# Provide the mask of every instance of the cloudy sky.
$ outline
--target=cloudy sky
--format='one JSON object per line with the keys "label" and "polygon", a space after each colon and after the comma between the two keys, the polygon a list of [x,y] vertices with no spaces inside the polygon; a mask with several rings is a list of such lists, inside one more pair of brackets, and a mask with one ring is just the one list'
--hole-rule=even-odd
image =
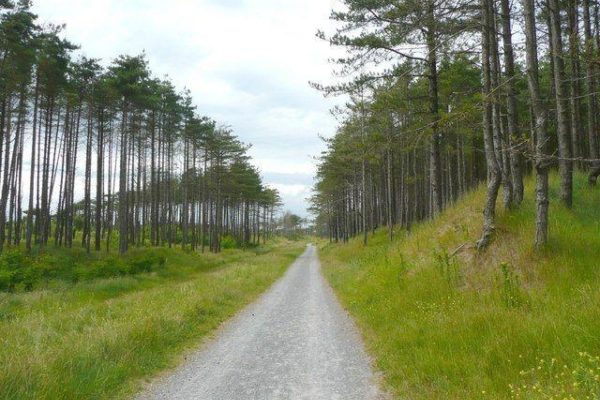
{"label": "cloudy sky", "polygon": [[331,66],[327,61],[332,55],[330,47],[315,37],[317,29],[330,30],[329,14],[336,0],[112,0],[92,1],[70,0],[34,0],[34,10],[43,22],[66,23],[66,37],[81,46],[84,54],[108,62],[119,54],[138,54],[145,50],[153,72],[160,77],[168,75],[180,89],[190,88],[200,113],[232,127],[242,140],[253,145],[251,154],[267,182],[281,191],[288,209],[306,216],[306,198],[310,193],[315,168],[313,159],[324,147],[318,135],[331,136],[335,129],[335,121],[328,111],[336,100],[326,99],[307,85],[309,81],[330,82]]}

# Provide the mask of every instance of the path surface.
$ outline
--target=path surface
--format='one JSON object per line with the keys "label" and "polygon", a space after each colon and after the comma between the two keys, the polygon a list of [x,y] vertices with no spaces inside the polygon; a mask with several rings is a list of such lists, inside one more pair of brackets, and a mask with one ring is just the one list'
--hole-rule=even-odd
{"label": "path surface", "polygon": [[367,400],[380,398],[379,390],[367,357],[353,324],[341,307],[321,274],[316,248],[310,245],[303,255],[297,259],[283,277],[264,295],[227,324],[220,334],[171,375],[151,385],[138,399],[262,400],[294,400],[299,399],[322,400]]}

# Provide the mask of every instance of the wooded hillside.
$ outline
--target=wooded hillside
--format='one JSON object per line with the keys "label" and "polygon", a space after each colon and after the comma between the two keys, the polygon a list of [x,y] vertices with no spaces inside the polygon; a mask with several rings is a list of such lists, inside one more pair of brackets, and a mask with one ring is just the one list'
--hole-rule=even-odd
{"label": "wooded hillside", "polygon": [[508,209],[519,206],[523,199],[523,177],[532,172],[536,175],[536,231],[533,240],[538,249],[548,242],[548,171],[556,167],[560,175],[560,201],[568,207],[577,207],[577,198],[573,198],[573,173],[576,168],[588,172],[590,184],[595,184],[600,171],[598,156],[598,87],[600,30],[598,4],[590,0],[546,1],[473,0],[373,1],[343,0],[343,7],[330,14],[338,27],[336,32],[318,34],[333,46],[343,48],[348,56],[336,60],[336,71],[342,80],[332,85],[314,84],[327,95],[345,94],[351,99],[344,108],[337,110],[341,121],[337,136],[327,141],[328,149],[321,155],[313,204],[322,233],[337,241],[361,234],[368,240],[368,232],[382,226],[391,227],[397,225],[407,229],[416,221],[432,218],[466,192],[486,180],[488,185],[482,232],[478,246],[481,250],[488,245],[494,233],[496,204],[501,191],[501,204]]}

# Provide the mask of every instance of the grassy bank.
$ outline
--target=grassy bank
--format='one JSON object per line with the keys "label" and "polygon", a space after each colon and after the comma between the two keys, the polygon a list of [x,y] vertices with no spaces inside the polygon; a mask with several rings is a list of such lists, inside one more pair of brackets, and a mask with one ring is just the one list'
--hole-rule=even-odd
{"label": "grassy bank", "polygon": [[303,242],[281,242],[252,250],[228,250],[218,255],[199,255],[163,250],[164,264],[151,273],[125,274],[109,279],[84,280],[74,284],[59,280],[47,288],[25,293],[0,293],[0,399],[78,399],[125,398],[140,388],[143,379],[177,364],[185,350],[197,344],[224,321],[254,299],[276,280],[304,247]]}
{"label": "grassy bank", "polygon": [[548,399],[553,398],[600,399],[600,297],[600,190],[588,188],[582,175],[576,179],[575,206],[572,212],[557,205],[557,183],[554,178],[550,219],[550,245],[539,255],[532,250],[534,207],[530,182],[526,201],[518,211],[509,212],[499,211],[497,239],[485,253],[479,254],[472,248],[481,230],[481,213],[485,191],[479,190],[452,207],[437,220],[414,227],[410,234],[398,232],[394,243],[388,243],[385,232],[377,232],[366,249],[358,239],[347,245],[326,245],[321,252],[325,273],[344,305],[356,319],[364,335],[368,347],[391,390],[401,399]]}

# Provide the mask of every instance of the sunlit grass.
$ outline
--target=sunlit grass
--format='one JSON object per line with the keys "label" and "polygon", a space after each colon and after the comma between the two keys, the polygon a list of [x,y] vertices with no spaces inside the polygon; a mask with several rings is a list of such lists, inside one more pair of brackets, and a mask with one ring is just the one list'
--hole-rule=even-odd
{"label": "sunlit grass", "polygon": [[[346,307],[357,319],[369,348],[392,391],[401,399],[467,399],[482,398],[503,399],[511,397],[510,386],[529,384],[532,378],[519,374],[538,365],[539,359],[555,359],[562,365],[576,366],[581,352],[600,356],[600,189],[587,187],[583,175],[576,178],[575,207],[572,211],[559,206],[556,197],[557,181],[553,179],[553,200],[551,208],[550,243],[540,255],[533,250],[534,213],[531,181],[527,189],[528,196],[521,209],[510,212],[499,211],[497,238],[484,254],[477,254],[473,246],[481,229],[484,190],[476,191],[445,212],[439,219],[416,226],[410,234],[397,232],[398,238],[390,245],[385,231],[377,232],[366,249],[358,239],[347,245],[327,245],[322,252],[325,273]],[[550,387],[555,383],[536,377],[538,384]],[[529,393],[527,398],[545,398]]]}
{"label": "sunlit grass", "polygon": [[277,279],[305,246],[302,242],[281,241],[275,245],[250,251],[231,250],[219,255],[197,255],[174,251],[167,252],[167,264],[161,272],[80,283],[76,285],[18,294],[0,294],[0,399],[104,399],[124,398],[140,388],[142,379],[177,364],[186,349],[197,344],[224,321],[254,299]]}

